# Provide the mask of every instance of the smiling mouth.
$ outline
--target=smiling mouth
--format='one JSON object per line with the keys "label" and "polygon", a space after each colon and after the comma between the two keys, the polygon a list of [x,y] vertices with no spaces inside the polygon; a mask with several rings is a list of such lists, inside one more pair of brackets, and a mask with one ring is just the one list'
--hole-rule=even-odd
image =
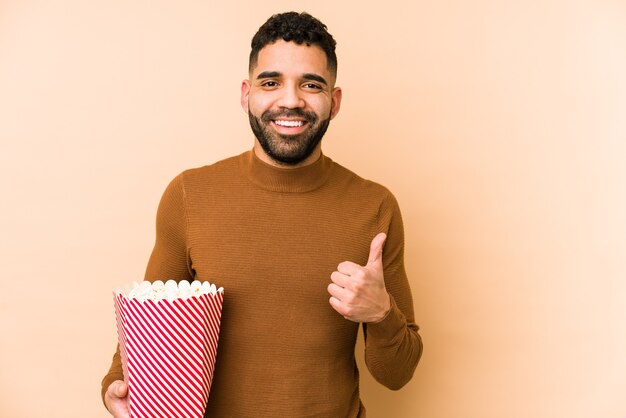
{"label": "smiling mouth", "polygon": [[278,120],[273,120],[273,123],[279,126],[284,127],[299,127],[304,126],[307,122],[303,120],[286,120],[276,119]]}

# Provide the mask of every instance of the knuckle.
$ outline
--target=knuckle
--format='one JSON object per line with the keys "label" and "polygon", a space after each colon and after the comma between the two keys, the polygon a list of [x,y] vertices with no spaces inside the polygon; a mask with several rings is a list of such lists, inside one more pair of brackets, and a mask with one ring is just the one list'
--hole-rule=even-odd
{"label": "knuckle", "polygon": [[356,293],[362,293],[365,288],[365,284],[363,280],[362,279],[358,279],[353,282],[353,289],[355,292]]}
{"label": "knuckle", "polygon": [[356,278],[360,281],[364,281],[366,279],[367,275],[366,271],[362,268],[359,268],[356,272],[351,275]]}

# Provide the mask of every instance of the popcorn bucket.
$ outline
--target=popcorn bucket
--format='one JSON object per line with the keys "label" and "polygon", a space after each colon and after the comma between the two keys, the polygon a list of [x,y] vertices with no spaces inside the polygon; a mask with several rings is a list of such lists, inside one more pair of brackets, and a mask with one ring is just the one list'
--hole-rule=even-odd
{"label": "popcorn bucket", "polygon": [[168,418],[172,417],[203,418],[211,386],[216,356],[224,291],[206,283],[182,281],[179,285],[169,280],[167,289],[160,281],[153,283],[145,282],[135,286],[130,292],[118,291],[114,293],[115,306],[119,341],[124,377],[129,387],[129,408],[131,418]]}

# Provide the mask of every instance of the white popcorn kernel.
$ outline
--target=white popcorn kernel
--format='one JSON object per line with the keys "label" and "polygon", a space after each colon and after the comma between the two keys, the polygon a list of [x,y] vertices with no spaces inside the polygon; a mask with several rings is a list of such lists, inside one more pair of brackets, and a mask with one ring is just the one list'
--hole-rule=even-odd
{"label": "white popcorn kernel", "polygon": [[202,281],[201,289],[203,294],[208,294],[210,291],[210,284],[208,281],[204,281],[203,283]]}
{"label": "white popcorn kernel", "polygon": [[177,292],[178,290],[178,283],[175,281],[171,279],[165,283],[165,286],[168,292],[173,291]]}
{"label": "white popcorn kernel", "polygon": [[199,296],[203,293],[202,290],[202,285],[200,281],[196,280],[194,280],[191,284],[190,288],[192,297],[193,296]]}
{"label": "white popcorn kernel", "polygon": [[191,287],[190,283],[186,280],[182,280],[179,284],[178,289],[178,296],[181,298],[185,299],[191,296]]}
{"label": "white popcorn kernel", "polygon": [[136,294],[136,290],[139,286],[139,282],[133,281],[122,289],[124,295],[131,298]]}

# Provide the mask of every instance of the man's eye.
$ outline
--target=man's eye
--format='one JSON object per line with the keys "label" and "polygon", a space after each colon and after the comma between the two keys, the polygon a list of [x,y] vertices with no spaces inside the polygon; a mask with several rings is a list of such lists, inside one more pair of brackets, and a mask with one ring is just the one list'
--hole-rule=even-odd
{"label": "man's eye", "polygon": [[278,83],[274,81],[267,81],[263,83],[262,82],[262,86],[267,87],[274,87],[278,86]]}
{"label": "man's eye", "polygon": [[304,84],[304,87],[308,89],[320,89],[322,88],[318,85],[313,83],[308,83]]}

